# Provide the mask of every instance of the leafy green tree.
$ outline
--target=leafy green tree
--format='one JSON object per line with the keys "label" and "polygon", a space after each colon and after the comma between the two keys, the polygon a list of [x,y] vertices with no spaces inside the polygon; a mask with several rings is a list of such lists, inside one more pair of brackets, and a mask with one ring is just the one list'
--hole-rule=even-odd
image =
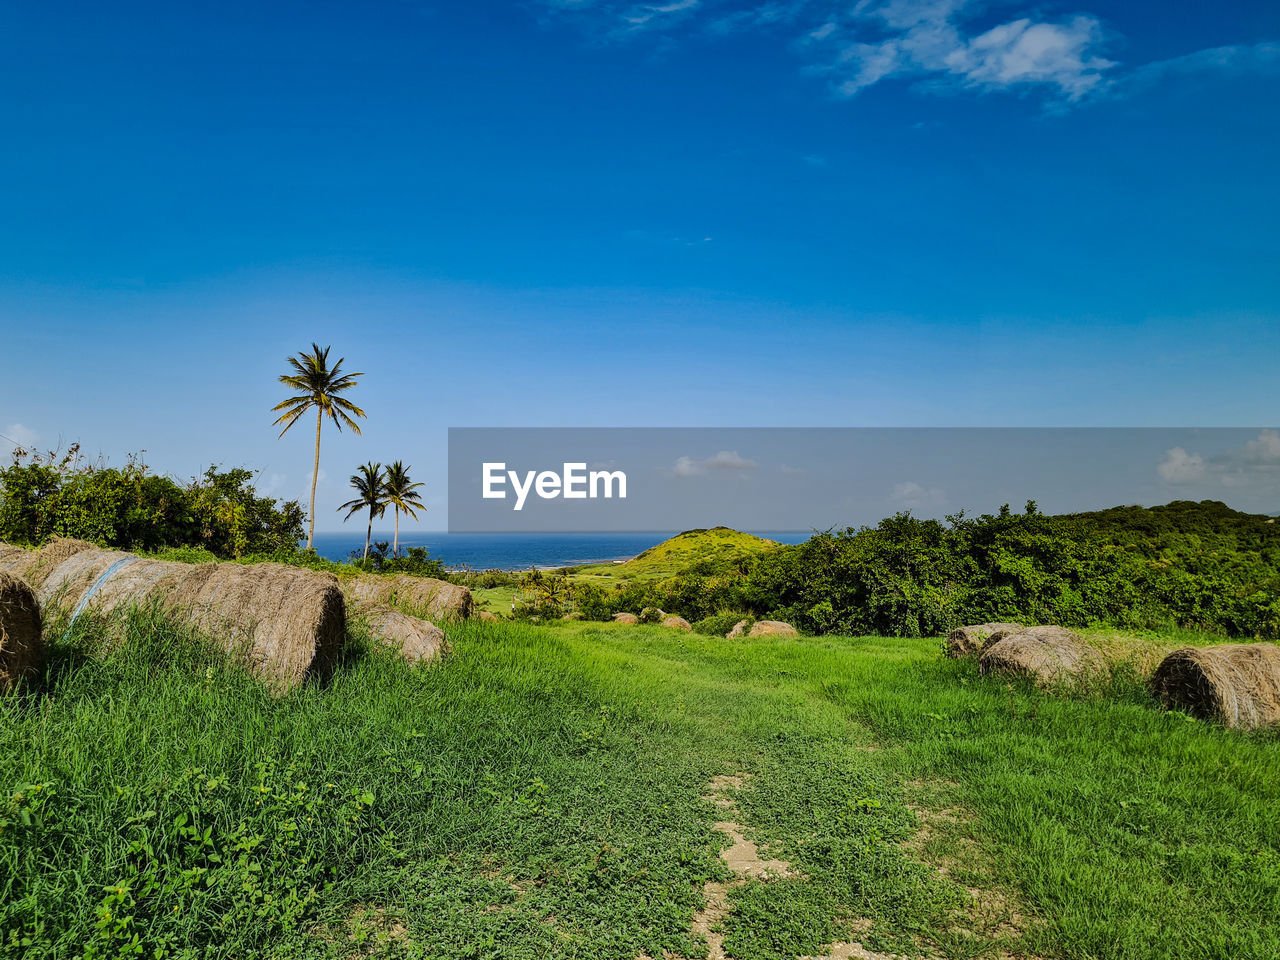
{"label": "leafy green tree", "polygon": [[314,342],[311,350],[286,359],[295,372],[279,376],[280,382],[299,392],[273,407],[273,411],[284,411],[274,424],[284,424],[281,437],[310,409],[316,409],[315,450],[309,508],[307,548],[313,549],[315,520],[315,495],[319,472],[321,431],[324,417],[328,416],[341,432],[344,423],[358,435],[362,432],[353,417],[365,418],[365,412],[340,395],[354,386],[361,373],[344,374],[341,369],[344,358],[340,358],[331,368],[328,363],[329,347],[321,349]]}
{"label": "leafy green tree", "polygon": [[402,511],[417,521],[417,511],[426,509],[417,490],[425,485],[419,482],[412,482],[408,468],[403,465],[402,461],[397,460],[387,468],[385,479],[385,492],[387,504],[393,507],[395,519],[395,530],[393,544],[393,556],[399,557],[398,540],[399,516]]}
{"label": "leafy green tree", "polygon": [[382,464],[370,462],[358,468],[357,473],[350,477],[350,486],[358,493],[357,497],[341,505],[338,510],[348,510],[345,521],[361,510],[368,509],[368,523],[363,558],[368,559],[371,537],[372,522],[375,516],[383,516],[388,502],[386,494],[385,475]]}

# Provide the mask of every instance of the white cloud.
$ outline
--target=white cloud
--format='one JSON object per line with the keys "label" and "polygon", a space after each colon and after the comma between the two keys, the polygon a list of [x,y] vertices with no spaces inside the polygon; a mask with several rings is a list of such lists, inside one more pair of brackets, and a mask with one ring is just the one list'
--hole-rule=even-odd
{"label": "white cloud", "polygon": [[830,75],[838,93],[848,97],[889,77],[945,79],[967,87],[992,90],[1043,88],[1069,101],[1077,100],[1103,83],[1105,73],[1116,65],[1097,53],[1103,39],[1100,20],[1083,14],[1059,23],[1037,21],[1025,16],[974,34],[967,33],[960,20],[970,0],[890,0],[886,3],[859,3],[840,20],[831,21],[810,35],[809,45],[824,64],[817,69]]}
{"label": "white cloud", "polygon": [[704,476],[714,470],[747,471],[756,469],[758,465],[755,461],[742,457],[735,451],[721,451],[703,460],[696,460],[687,456],[679,457],[672,468],[673,475],[680,477],[691,477]]}
{"label": "white cloud", "polygon": [[1108,36],[1100,17],[1085,12],[1051,21],[1040,13],[1040,6],[1001,0],[1013,15],[992,27],[990,16],[978,27],[973,21],[991,12],[993,5],[979,0],[677,0],[645,3],[635,0],[540,0],[542,9],[578,22],[588,33],[609,38],[659,34],[669,43],[677,29],[725,36],[750,29],[788,37],[810,64],[809,72],[827,76],[835,94],[848,98],[888,79],[920,80],[923,90],[956,87],[981,91],[1040,92],[1060,106],[1104,95],[1125,96],[1144,86],[1175,76],[1211,72],[1237,75],[1280,72],[1280,43],[1270,42],[1216,47],[1125,69],[1102,54]]}
{"label": "white cloud", "polygon": [[1248,487],[1260,484],[1280,485],[1280,432],[1275,429],[1263,429],[1259,435],[1242,446],[1207,458],[1179,447],[1170,448],[1157,466],[1157,471],[1162,480],[1170,484],[1206,483],[1234,488]]}
{"label": "white cloud", "polygon": [[1243,453],[1243,460],[1250,463],[1267,464],[1280,464],[1280,431],[1272,429],[1262,430],[1257,439],[1246,442]]}
{"label": "white cloud", "polygon": [[895,485],[890,494],[890,498],[893,502],[909,508],[934,508],[944,506],[948,499],[947,494],[939,488],[928,488],[914,481],[904,481]]}
{"label": "white cloud", "polygon": [[30,451],[38,442],[38,434],[20,423],[8,425],[0,434],[4,437],[5,450],[10,451],[20,447]]}
{"label": "white cloud", "polygon": [[1182,447],[1174,447],[1167,451],[1163,458],[1157,466],[1157,473],[1164,482],[1175,485],[1193,483],[1203,478],[1206,471],[1206,462],[1200,455],[1190,453]]}

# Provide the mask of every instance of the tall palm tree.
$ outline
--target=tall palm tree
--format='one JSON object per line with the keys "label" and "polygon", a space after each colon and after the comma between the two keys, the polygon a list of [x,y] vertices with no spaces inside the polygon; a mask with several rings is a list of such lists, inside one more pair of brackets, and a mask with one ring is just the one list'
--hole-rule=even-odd
{"label": "tall palm tree", "polygon": [[316,411],[315,451],[310,499],[307,548],[312,550],[314,539],[315,515],[315,496],[319,473],[321,428],[325,415],[329,416],[340,432],[345,422],[358,436],[361,431],[353,417],[365,417],[365,411],[339,395],[354,386],[361,373],[344,374],[340,368],[345,358],[341,358],[330,368],[328,364],[329,347],[322,349],[313,342],[311,353],[303,352],[287,358],[295,373],[279,376],[280,382],[300,392],[273,407],[273,411],[284,411],[274,424],[285,424],[280,434],[281,438],[303,414],[314,407]]}
{"label": "tall palm tree", "polygon": [[425,484],[412,482],[408,468],[403,465],[402,461],[397,460],[386,469],[385,486],[386,503],[394,508],[395,524],[393,555],[398,557],[398,530],[399,516],[402,511],[417,521],[418,516],[417,511],[426,509],[417,490]]}
{"label": "tall palm tree", "polygon": [[345,521],[362,509],[368,508],[369,513],[363,558],[367,560],[370,546],[372,522],[375,516],[383,516],[388,501],[386,496],[385,475],[381,464],[370,462],[358,468],[357,473],[350,477],[350,486],[359,494],[356,498],[341,505],[338,510],[348,510]]}

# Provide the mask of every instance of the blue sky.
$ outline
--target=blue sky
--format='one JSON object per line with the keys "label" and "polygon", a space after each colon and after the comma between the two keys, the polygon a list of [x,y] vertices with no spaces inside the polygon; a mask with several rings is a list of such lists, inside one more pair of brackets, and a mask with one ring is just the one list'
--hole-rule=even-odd
{"label": "blue sky", "polygon": [[335,529],[346,476],[364,459],[406,459],[428,483],[428,526],[443,526],[446,427],[472,425],[1275,425],[1280,419],[1280,8],[1273,3],[1053,3],[532,0],[521,3],[217,4],[0,4],[0,332],[7,362],[0,384],[0,433],[48,446],[77,440],[115,464],[140,449],[157,469],[186,477],[211,460],[254,467],[278,496],[302,496],[309,479],[309,440],[270,429],[283,358],[317,339],[366,373],[358,397],[371,415],[363,437],[326,435],[318,528]]}

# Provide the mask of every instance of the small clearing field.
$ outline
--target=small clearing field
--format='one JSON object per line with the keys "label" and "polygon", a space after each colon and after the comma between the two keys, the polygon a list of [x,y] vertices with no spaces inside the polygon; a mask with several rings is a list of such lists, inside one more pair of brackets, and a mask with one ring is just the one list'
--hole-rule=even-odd
{"label": "small clearing field", "polygon": [[1280,948],[1280,737],[1236,734],[1157,708],[1136,681],[1070,696],[978,674],[974,663],[942,659],[937,640],[833,637],[726,641],[649,626],[469,624],[450,629],[454,653],[439,665],[413,670],[386,655],[355,651],[330,682],[277,698],[165,624],[136,617],[127,642],[103,656],[98,626],[87,621],[58,647],[44,682],[0,700],[0,955],[19,957],[374,957],[618,960],[719,957],[761,960],[902,956],[1274,960]]}

